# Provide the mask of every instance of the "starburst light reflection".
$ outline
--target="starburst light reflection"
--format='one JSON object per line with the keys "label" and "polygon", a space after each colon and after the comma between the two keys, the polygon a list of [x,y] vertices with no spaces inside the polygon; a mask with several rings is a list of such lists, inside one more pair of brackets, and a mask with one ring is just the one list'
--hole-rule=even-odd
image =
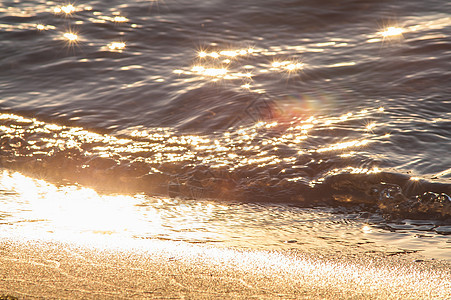
{"label": "starburst light reflection", "polygon": [[378,33],[384,38],[388,38],[391,37],[400,36],[404,33],[404,29],[400,27],[391,26],[382,31]]}
{"label": "starburst light reflection", "polygon": [[78,36],[76,33],[72,32],[67,32],[63,34],[63,36],[67,41],[68,39],[69,43],[75,43],[77,42],[79,37]]}

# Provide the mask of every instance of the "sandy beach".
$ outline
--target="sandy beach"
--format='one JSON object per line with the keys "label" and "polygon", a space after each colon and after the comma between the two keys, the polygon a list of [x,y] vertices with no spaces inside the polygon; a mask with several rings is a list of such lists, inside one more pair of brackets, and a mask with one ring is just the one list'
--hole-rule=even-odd
{"label": "sandy beach", "polygon": [[334,299],[448,299],[451,295],[451,264],[445,261],[416,259],[415,256],[359,257],[347,257],[325,258],[285,252],[249,251],[219,248],[175,242],[153,240],[140,242],[122,247],[107,247],[100,245],[79,245],[59,242],[3,239],[1,243],[0,295],[16,297],[20,299],[42,298],[49,299],[113,299],[137,298],[178,299],[182,298],[195,299],[227,298]]}

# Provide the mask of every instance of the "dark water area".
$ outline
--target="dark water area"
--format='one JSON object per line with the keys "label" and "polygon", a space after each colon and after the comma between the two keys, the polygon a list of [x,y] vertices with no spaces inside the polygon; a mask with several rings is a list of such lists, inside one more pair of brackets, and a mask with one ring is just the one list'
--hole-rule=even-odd
{"label": "dark water area", "polygon": [[58,1],[3,1],[0,6],[0,166],[7,172],[18,172],[59,185],[76,184],[107,193],[137,194],[196,200],[239,201],[245,203],[283,203],[301,207],[328,207],[382,215],[387,220],[427,220],[442,228],[451,223],[451,75],[451,3],[443,1],[167,1],[78,1],[72,4]]}

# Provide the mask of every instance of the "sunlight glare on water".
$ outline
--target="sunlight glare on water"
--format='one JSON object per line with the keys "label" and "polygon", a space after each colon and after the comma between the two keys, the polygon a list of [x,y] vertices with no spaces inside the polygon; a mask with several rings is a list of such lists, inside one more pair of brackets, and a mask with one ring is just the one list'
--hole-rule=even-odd
{"label": "sunlight glare on water", "polygon": [[[228,204],[209,201],[201,202],[140,195],[131,196],[121,195],[102,195],[91,189],[75,186],[59,186],[40,180],[33,179],[18,173],[3,171],[0,178],[0,201],[2,205],[2,224],[7,224],[2,233],[2,237],[17,237],[39,239],[51,239],[66,242],[94,243],[115,239],[113,247],[124,247],[138,240],[155,239],[210,244],[222,247],[235,247],[251,249],[287,249],[307,251],[318,251],[324,255],[329,255],[339,251],[345,256],[347,252],[372,251],[374,255],[400,251],[395,247],[386,245],[381,229],[352,214],[342,214],[312,209],[299,209],[282,206],[243,204],[236,203]],[[443,248],[442,252],[435,250],[433,256],[447,258],[446,240],[431,236],[429,240],[423,237],[423,241]],[[415,240],[415,230],[408,236],[404,236],[404,243],[410,243],[412,247],[424,248],[424,255],[428,256],[428,244],[419,245]]]}
{"label": "sunlight glare on water", "polygon": [[169,240],[237,247],[326,251],[337,253],[351,249],[359,253],[398,253],[405,242],[409,251],[420,251],[449,259],[450,177],[449,149],[451,112],[449,98],[449,31],[451,19],[444,11],[449,5],[443,0],[402,2],[348,1],[337,5],[312,1],[300,4],[296,1],[90,1],[81,2],[31,0],[0,3],[0,44],[3,55],[0,60],[0,144],[2,220],[6,234],[40,235],[83,240],[116,237],[126,240]]}
{"label": "sunlight glare on water", "polygon": [[395,27],[391,26],[392,27],[388,27],[385,31],[379,33],[385,38],[393,36],[398,36],[403,34],[404,30],[404,29],[399,27]]}
{"label": "sunlight glare on water", "polygon": [[75,33],[71,32],[67,32],[63,34],[64,38],[68,40],[70,43],[75,42],[78,40],[78,35]]}

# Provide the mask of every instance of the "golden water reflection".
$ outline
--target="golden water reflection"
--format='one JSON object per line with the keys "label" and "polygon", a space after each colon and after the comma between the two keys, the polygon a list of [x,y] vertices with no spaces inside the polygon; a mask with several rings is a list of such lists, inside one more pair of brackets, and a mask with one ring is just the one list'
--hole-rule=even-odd
{"label": "golden water reflection", "polygon": [[67,32],[63,34],[63,37],[71,43],[73,43],[77,41],[78,39],[78,35],[76,33],[72,32]]}
{"label": "golden water reflection", "polygon": [[127,17],[121,16],[117,15],[119,16],[114,16],[113,21],[118,23],[122,23],[130,21],[126,18]]}
{"label": "golden water reflection", "polygon": [[400,27],[391,26],[387,28],[383,31],[378,33],[383,37],[386,38],[390,37],[399,36],[403,35],[404,29]]}
{"label": "golden water reflection", "polygon": [[[38,238],[42,235],[53,235],[59,240],[71,235],[75,238],[88,237],[93,234],[107,234],[124,235],[143,234],[142,230],[158,230],[161,226],[159,215],[150,209],[145,211],[146,221],[138,218],[136,205],[142,201],[141,196],[101,195],[89,188],[73,186],[56,186],[45,181],[30,178],[18,173],[10,173],[4,170],[0,177],[0,183],[2,190],[7,190],[16,203],[8,203],[7,199],[1,200],[7,205],[2,207],[3,213],[7,209],[11,210],[12,216],[10,223],[16,233]],[[22,226],[21,222],[30,223],[29,226]]]}
{"label": "golden water reflection", "polygon": [[[287,249],[334,256],[338,253],[344,254],[395,253],[401,248],[410,247],[424,249],[426,257],[430,248],[444,247],[442,252],[436,250],[429,255],[448,258],[446,248],[446,239],[424,237],[420,242],[414,236],[415,232],[408,234],[400,232],[400,242],[393,246],[385,240],[391,238],[378,226],[373,225],[355,215],[338,214],[329,209],[306,209],[280,205],[245,204],[173,199],[164,197],[151,197],[140,194],[133,195],[101,194],[91,189],[73,185],[55,185],[42,180],[30,178],[19,173],[3,170],[0,174],[0,226],[2,226],[0,237],[52,240],[82,244],[94,244],[101,243],[107,247],[131,249],[139,241],[165,240],[209,244],[221,247],[234,247],[263,250],[278,250]],[[353,170],[358,173],[365,170]]]}
{"label": "golden water reflection", "polygon": [[[97,11],[93,11],[92,7],[88,5],[72,3],[67,3],[62,5],[40,7],[41,11],[48,11],[64,17],[70,17],[66,25],[66,29],[61,34],[59,38],[66,40],[69,47],[80,41],[80,37],[78,33],[70,29],[74,24],[78,26],[84,24],[85,21],[81,20],[70,21],[75,18],[76,18],[75,13],[85,11],[89,12],[92,11],[93,18],[88,19],[94,23],[103,23],[107,22],[116,23],[125,23],[129,22],[129,19],[118,12],[113,12],[113,16],[105,15]],[[21,23],[19,24],[0,24],[0,29],[5,31],[26,30],[35,30],[45,32],[43,31],[57,30],[61,31],[64,30],[55,26],[56,25],[37,23],[38,24]],[[28,10],[30,10],[30,16],[35,16],[33,15],[40,11],[38,7],[32,10],[26,7],[24,11],[20,8],[10,7],[6,10],[10,15],[16,13],[21,16],[28,15]],[[118,41],[113,41],[101,48],[104,50],[116,52],[122,52],[125,48],[125,43]],[[136,28],[136,24],[130,24],[131,28]],[[0,11],[3,11],[1,7],[0,6]]]}
{"label": "golden water reflection", "polygon": [[67,15],[69,15],[75,12],[80,11],[80,8],[76,8],[75,6],[71,4],[69,4],[62,6],[58,6],[54,8],[54,12],[55,14],[59,14],[63,13]]}
{"label": "golden water reflection", "polygon": [[110,51],[117,52],[122,52],[126,47],[126,43],[124,42],[113,42],[109,44],[108,43],[107,47]]}
{"label": "golden water reflection", "polygon": [[422,40],[423,39],[445,38],[444,34],[430,34],[429,31],[433,31],[440,30],[451,25],[451,17],[444,14],[436,14],[438,15],[413,17],[404,21],[403,24],[392,24],[383,26],[376,34],[370,34],[367,42],[370,43],[390,41],[395,41],[403,38],[406,33],[412,36],[409,38]]}
{"label": "golden water reflection", "polygon": [[[257,84],[253,82],[255,76],[259,74],[272,73],[276,72],[281,73],[289,77],[300,75],[305,69],[309,67],[306,61],[299,59],[304,53],[321,53],[337,47],[349,47],[351,42],[341,39],[334,41],[329,41],[318,43],[307,43],[299,45],[290,45],[272,46],[267,49],[255,47],[233,49],[227,48],[222,49],[215,44],[209,48],[199,49],[196,54],[197,61],[189,68],[180,68],[173,71],[177,75],[199,76],[201,80],[204,80],[216,82],[220,80],[241,80],[239,87],[252,92],[265,93],[264,89],[256,88]],[[441,29],[451,23],[450,18],[437,16],[436,19],[406,21],[404,25],[396,24],[386,25],[375,33],[369,34],[367,42],[371,43],[388,41],[392,42],[400,41],[404,38],[404,34],[416,32],[418,36],[414,38],[421,39],[421,31]],[[334,68],[341,67],[349,67],[357,65],[357,60],[334,62],[326,66]],[[254,70],[253,73],[245,72],[250,69]],[[420,22],[416,24],[410,24],[414,21]],[[261,60],[256,65],[255,60]],[[279,57],[290,58],[286,59],[280,59]],[[266,64],[260,62],[266,60]]]}
{"label": "golden water reflection", "polygon": [[[348,161],[338,172],[354,174],[359,166],[361,159],[353,166],[353,158],[365,153],[370,146],[390,137],[381,130],[384,126],[370,126],[364,121],[373,115],[382,113],[379,108],[369,108],[333,117],[311,116],[307,118],[300,116],[291,116],[287,118],[281,115],[274,114],[275,118],[235,127],[213,135],[182,134],[171,128],[157,128],[126,130],[117,135],[95,133],[82,128],[51,124],[10,114],[0,114],[0,129],[5,139],[3,156],[9,157],[10,167],[25,168],[19,163],[21,159],[32,158],[34,162],[29,166],[55,175],[56,179],[66,178],[71,182],[82,182],[85,186],[123,191],[137,191],[151,193],[167,193],[173,174],[178,174],[176,185],[189,188],[184,193],[193,198],[213,197],[219,190],[226,197],[232,198],[236,189],[246,189],[258,182],[261,188],[273,185],[279,190],[290,194],[290,187],[286,186],[287,182],[310,182],[309,186],[313,187],[318,184],[317,176],[321,175],[322,165],[328,166],[330,160]],[[335,137],[333,132],[343,127],[335,125],[347,122],[354,123],[354,130],[349,134],[340,138]],[[193,186],[191,178],[197,169],[210,170],[201,177],[203,181]],[[246,172],[248,177],[234,179],[235,172]],[[66,169],[59,167],[65,163],[69,164]],[[213,181],[214,177],[224,181]]]}
{"label": "golden water reflection", "polygon": [[[28,119],[10,114],[0,114],[0,120],[12,119],[21,123],[30,124],[31,128],[16,128],[2,125],[0,129],[6,134],[21,138],[31,134],[24,145],[28,144],[28,151],[38,152],[42,150],[55,148],[59,149],[86,148],[88,144],[94,145],[83,155],[88,156],[113,157],[128,157],[137,153],[148,153],[141,159],[150,164],[166,162],[188,161],[193,163],[197,161],[208,162],[208,166],[215,167],[215,159],[221,159],[221,167],[225,162],[230,167],[234,166],[237,161],[245,162],[249,164],[259,161],[261,167],[264,160],[270,163],[288,158],[280,155],[269,154],[268,158],[263,158],[265,152],[261,150],[267,148],[270,144],[269,152],[278,147],[288,147],[299,153],[314,151],[320,153],[324,152],[337,151],[341,154],[367,146],[385,135],[380,136],[375,130],[376,126],[374,122],[368,124],[362,123],[360,131],[371,134],[356,139],[345,137],[340,141],[323,145],[311,146],[304,145],[305,141],[316,138],[316,131],[320,132],[329,128],[333,129],[335,124],[368,118],[371,114],[380,113],[380,109],[368,109],[355,113],[349,113],[336,117],[299,119],[294,118],[289,121],[282,119],[280,123],[276,121],[260,121],[252,125],[239,127],[225,132],[213,139],[207,136],[187,135],[181,135],[168,128],[154,128],[146,130],[136,130],[129,132],[131,139],[125,136],[119,137],[91,132],[77,127],[69,127],[52,124],[47,124],[34,119]],[[38,138],[33,136],[41,133],[45,135]],[[258,160],[250,159],[257,154]]]}
{"label": "golden water reflection", "polygon": [[[241,82],[240,87],[249,91],[260,93],[265,92],[261,89],[257,89],[253,88],[253,79],[255,73],[276,72],[283,72],[291,76],[303,70],[306,65],[297,59],[287,60],[274,60],[263,65],[255,65],[253,61],[257,58],[266,58],[268,54],[265,50],[253,47],[232,49],[232,48],[221,49],[217,46],[213,46],[214,50],[201,49],[197,51],[196,59],[191,68],[181,68],[173,70],[173,73],[179,75],[193,76],[194,75],[206,80],[214,82],[221,80],[238,80]],[[278,53],[268,55],[274,56]]]}

